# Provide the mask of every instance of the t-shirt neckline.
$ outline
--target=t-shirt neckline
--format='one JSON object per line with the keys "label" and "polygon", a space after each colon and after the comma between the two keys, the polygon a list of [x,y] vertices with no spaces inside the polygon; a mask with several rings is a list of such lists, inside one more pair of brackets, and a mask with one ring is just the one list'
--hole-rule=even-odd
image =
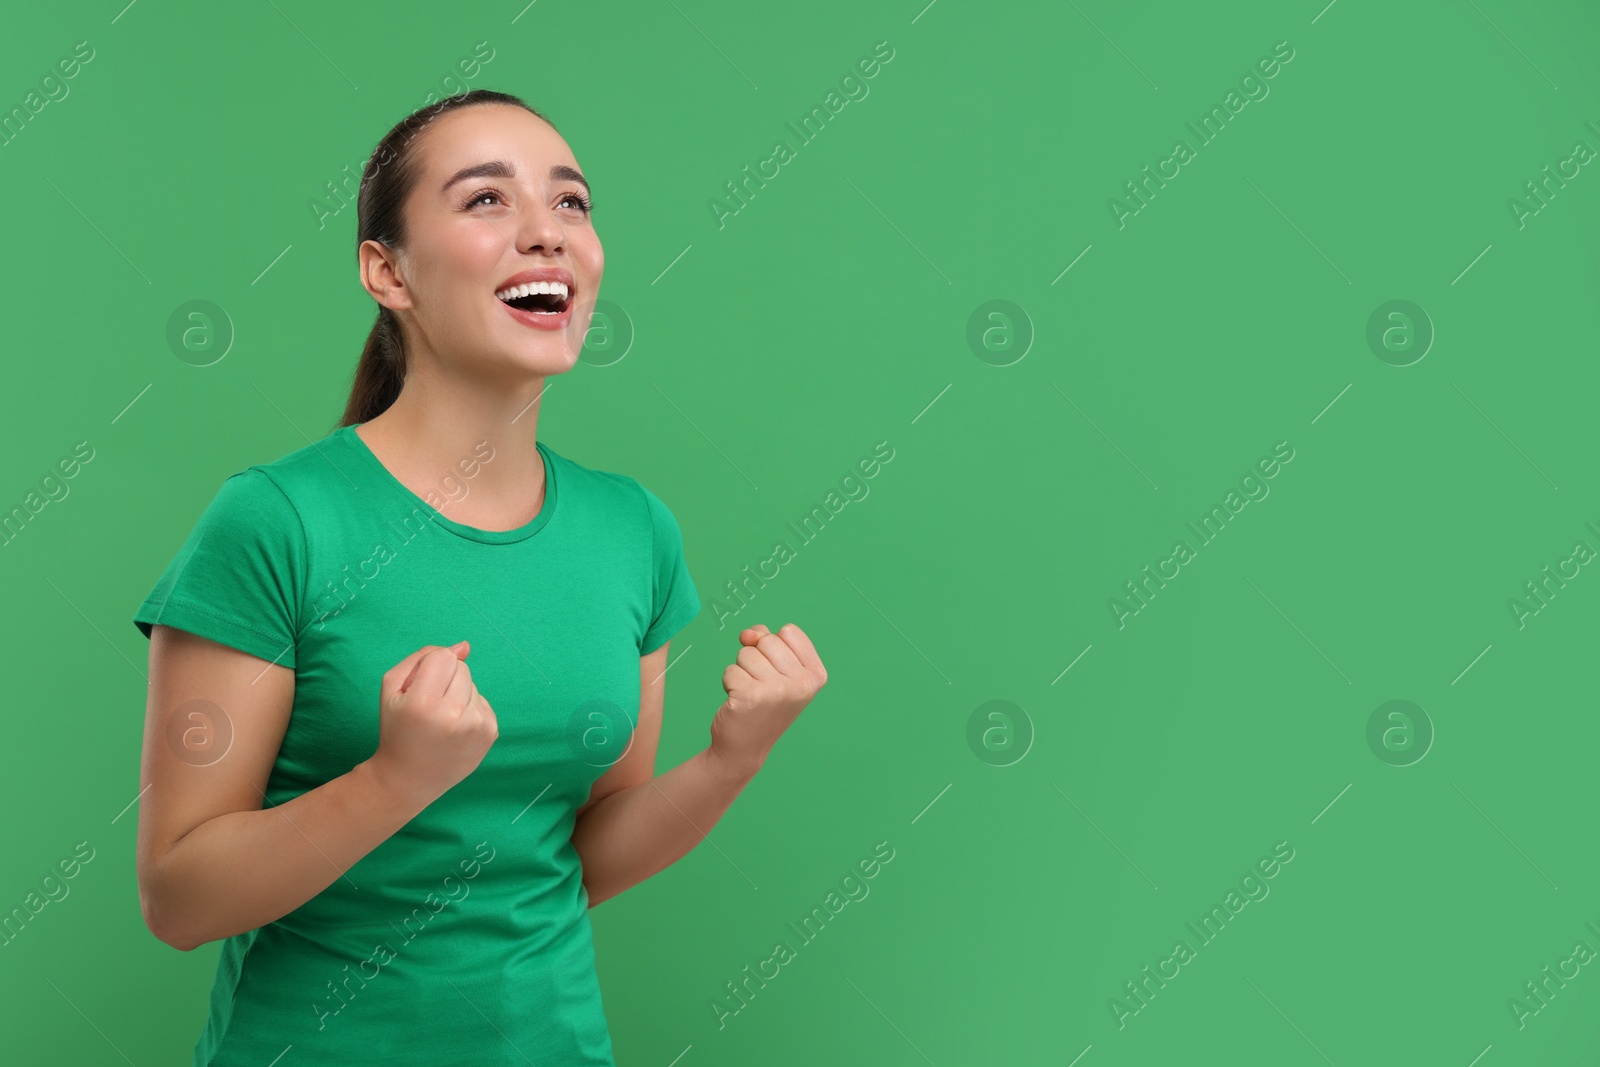
{"label": "t-shirt neckline", "polygon": [[526,524],[509,530],[495,531],[482,529],[450,519],[414,492],[390,472],[355,431],[360,422],[341,427],[336,434],[379,481],[387,485],[411,506],[425,513],[434,524],[460,537],[486,544],[502,544],[522,541],[536,534],[549,523],[557,504],[558,489],[557,466],[543,441],[536,441],[536,448],[541,458],[545,474],[545,496],[538,514]]}

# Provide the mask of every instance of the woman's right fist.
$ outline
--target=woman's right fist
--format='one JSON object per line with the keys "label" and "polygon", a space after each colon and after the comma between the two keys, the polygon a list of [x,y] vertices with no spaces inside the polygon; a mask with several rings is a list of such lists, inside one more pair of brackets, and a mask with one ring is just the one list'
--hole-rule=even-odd
{"label": "woman's right fist", "polygon": [[471,649],[467,641],[448,647],[427,645],[410,654],[383,674],[380,692],[380,737],[378,749],[368,762],[386,790],[426,807],[476,769],[498,735],[497,719],[489,703],[478,693],[465,660]]}

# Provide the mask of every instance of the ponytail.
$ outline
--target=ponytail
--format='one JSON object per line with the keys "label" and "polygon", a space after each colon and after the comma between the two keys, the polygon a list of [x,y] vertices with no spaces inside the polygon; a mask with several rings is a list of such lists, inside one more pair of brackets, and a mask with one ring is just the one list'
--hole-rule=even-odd
{"label": "ponytail", "polygon": [[398,397],[404,382],[406,367],[404,348],[399,324],[392,310],[380,305],[377,318],[370,332],[354,374],[352,388],[340,426],[367,422],[391,406]]}

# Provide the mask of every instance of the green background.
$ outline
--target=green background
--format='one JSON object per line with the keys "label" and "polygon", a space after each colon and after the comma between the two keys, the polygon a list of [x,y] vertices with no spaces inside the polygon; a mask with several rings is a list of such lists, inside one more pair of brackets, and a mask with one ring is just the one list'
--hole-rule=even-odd
{"label": "green background", "polygon": [[[594,187],[609,299],[636,334],[626,357],[551,381],[539,435],[579,463],[634,475],[674,509],[706,610],[675,639],[660,771],[702,748],[741,625],[799,623],[816,642],[831,679],[705,844],[594,913],[601,979],[620,1064],[1579,1064],[1600,1058],[1600,967],[1585,966],[1520,1025],[1510,1001],[1584,943],[1600,951],[1600,861],[1582,836],[1594,795],[1597,578],[1585,566],[1520,625],[1510,601],[1582,543],[1600,550],[1593,413],[1599,180],[1586,165],[1520,226],[1509,202],[1583,144],[1600,151],[1600,15],[1579,1],[1202,5],[826,3],[774,11],[745,3],[334,5],[287,0],[244,6],[115,1],[9,13],[0,43],[0,110],[10,110],[83,39],[95,56],[0,152],[7,360],[0,511],[20,505],[79,440],[95,455],[0,553],[6,613],[2,912],[17,906],[81,840],[96,856],[0,953],[0,1028],[13,1063],[184,1064],[203,1023],[217,945],[182,955],[154,939],[141,921],[133,861],[148,647],[129,619],[225,476],[317,440],[335,425],[374,307],[355,279],[353,206],[318,226],[310,205],[484,40],[495,56],[469,84],[517,93],[553,118]],[[710,1006],[883,840],[895,859],[722,1028]],[[167,344],[168,317],[191,299],[222,307],[234,339],[221,360],[195,367]],[[1393,299],[1420,306],[1436,337],[1421,360],[1398,367],[1367,343],[1369,318]],[[787,530],[882,440],[895,456],[810,544]],[[1283,40],[1295,57],[1203,148],[1188,130]],[[1280,841],[1295,854],[1209,945],[1188,931]],[[1295,454],[1209,545],[1187,531],[1283,440]],[[810,144],[788,130],[883,40],[895,54]],[[1182,138],[1196,156],[1122,228],[1108,203]],[[1196,556],[1121,627],[1109,603],[1182,538]],[[783,139],[795,157],[720,228],[710,202]],[[1368,744],[1368,721],[1389,700],[1413,701],[1435,735],[1427,746]],[[1111,1001],[1183,938],[1196,956],[1121,1026]],[[735,618],[724,586],[782,539],[798,553]],[[994,699],[1018,706],[1006,722],[981,718]]]}

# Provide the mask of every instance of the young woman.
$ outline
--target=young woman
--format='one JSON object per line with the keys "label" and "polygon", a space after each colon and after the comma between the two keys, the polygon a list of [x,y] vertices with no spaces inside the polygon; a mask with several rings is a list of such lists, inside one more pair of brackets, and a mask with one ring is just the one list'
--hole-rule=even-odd
{"label": "young woman", "polygon": [[535,437],[544,380],[575,366],[600,287],[604,260],[585,181],[568,144],[538,112],[514,96],[477,89],[420,110],[393,127],[370,157],[357,202],[359,277],[379,308],[341,425],[318,442],[228,477],[134,618],[151,643],[137,861],[142,913],[155,936],[182,951],[225,938],[195,1065],[340,1064],[613,1064],[586,910],[676,862],[709,832],[827,678],[814,646],[797,626],[744,629],[706,749],[658,777],[655,770],[669,641],[701,608],[672,512],[632,477],[583,467]]}

